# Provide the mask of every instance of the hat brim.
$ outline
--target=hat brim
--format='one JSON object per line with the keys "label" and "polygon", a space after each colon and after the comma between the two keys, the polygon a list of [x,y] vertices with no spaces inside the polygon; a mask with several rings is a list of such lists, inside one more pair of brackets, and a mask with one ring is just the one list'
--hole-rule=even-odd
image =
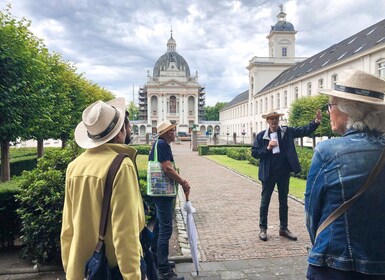
{"label": "hat brim", "polygon": [[158,136],[158,137],[164,134],[174,128],[176,128],[177,124],[173,124],[169,126],[163,130],[157,133],[159,134],[155,135]]}
{"label": "hat brim", "polygon": [[102,138],[95,140],[88,137],[87,129],[82,120],[78,125],[75,130],[74,135],[76,143],[82,148],[86,149],[95,148],[101,145],[106,143],[112,139],[118,134],[122,127],[124,122],[126,109],[126,103],[124,98],[117,98],[112,100],[105,102],[107,104],[114,107],[118,110],[119,114],[119,118],[115,127],[109,134]]}
{"label": "hat brim", "polygon": [[359,102],[367,103],[376,105],[385,106],[385,102],[380,100],[377,98],[370,97],[361,95],[355,94],[329,89],[321,89],[323,90],[318,90],[319,93],[344,99],[351,100]]}
{"label": "hat brim", "polygon": [[281,117],[285,115],[281,113],[280,114],[276,114],[262,115],[262,118],[267,119],[271,117],[277,117],[275,116]]}

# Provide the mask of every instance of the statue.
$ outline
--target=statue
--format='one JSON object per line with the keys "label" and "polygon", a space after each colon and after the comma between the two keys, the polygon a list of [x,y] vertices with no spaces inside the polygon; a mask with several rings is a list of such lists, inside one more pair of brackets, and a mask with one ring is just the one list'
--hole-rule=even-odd
{"label": "statue", "polygon": [[280,12],[283,13],[283,4],[278,4],[279,8],[280,8]]}

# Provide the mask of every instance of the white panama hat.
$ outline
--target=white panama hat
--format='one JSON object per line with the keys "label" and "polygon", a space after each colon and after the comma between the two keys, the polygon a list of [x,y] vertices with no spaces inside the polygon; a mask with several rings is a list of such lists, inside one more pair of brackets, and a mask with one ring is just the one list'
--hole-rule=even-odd
{"label": "white panama hat", "polygon": [[75,130],[75,140],[78,145],[83,148],[88,149],[97,147],[111,140],[118,134],[124,123],[126,108],[125,98],[117,98],[106,102],[100,101],[100,100],[90,105],[83,111],[82,120],[77,126]]}
{"label": "white panama hat", "polygon": [[157,125],[157,132],[158,136],[160,136],[173,128],[174,128],[178,125],[177,124],[173,124],[168,120],[164,121],[163,121]]}
{"label": "white panama hat", "polygon": [[355,69],[349,69],[342,71],[338,78],[338,82],[333,89],[320,89],[318,90],[320,93],[345,99],[361,102],[379,105],[385,105],[384,98],[385,84],[385,80],[382,79],[366,72]]}

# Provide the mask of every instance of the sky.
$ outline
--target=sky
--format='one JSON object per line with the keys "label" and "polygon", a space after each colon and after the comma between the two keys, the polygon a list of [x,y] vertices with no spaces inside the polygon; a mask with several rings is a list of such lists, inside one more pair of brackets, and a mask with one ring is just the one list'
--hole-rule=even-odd
{"label": "sky", "polygon": [[187,1],[153,0],[0,0],[0,10],[6,9],[7,4],[11,4],[11,14],[19,19],[23,17],[31,21],[31,31],[44,42],[49,51],[60,53],[64,59],[73,63],[79,73],[83,73],[87,79],[111,91],[118,97],[125,97],[128,102],[133,101],[138,104],[137,90],[147,83],[147,70],[151,75],[156,62],[166,51],[171,28],[177,45],[176,50],[187,62],[193,75],[198,71],[200,85],[205,86],[206,92],[206,105],[213,106],[218,102],[229,102],[237,95],[248,89],[248,62],[255,56],[268,57],[268,35],[272,26],[276,23],[280,3],[287,15],[286,20],[292,23],[296,31],[296,57],[309,57],[376,23],[385,18],[385,1],[371,0],[322,0],[290,0],[286,1],[244,0],[191,0]]}

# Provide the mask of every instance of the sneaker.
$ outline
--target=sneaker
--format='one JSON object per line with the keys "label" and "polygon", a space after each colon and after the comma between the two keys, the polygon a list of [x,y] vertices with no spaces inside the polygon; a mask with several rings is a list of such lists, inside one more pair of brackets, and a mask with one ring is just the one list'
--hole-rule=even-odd
{"label": "sneaker", "polygon": [[169,269],[165,271],[159,270],[158,273],[158,279],[161,280],[185,280],[184,277],[178,277],[176,273],[170,268]]}

